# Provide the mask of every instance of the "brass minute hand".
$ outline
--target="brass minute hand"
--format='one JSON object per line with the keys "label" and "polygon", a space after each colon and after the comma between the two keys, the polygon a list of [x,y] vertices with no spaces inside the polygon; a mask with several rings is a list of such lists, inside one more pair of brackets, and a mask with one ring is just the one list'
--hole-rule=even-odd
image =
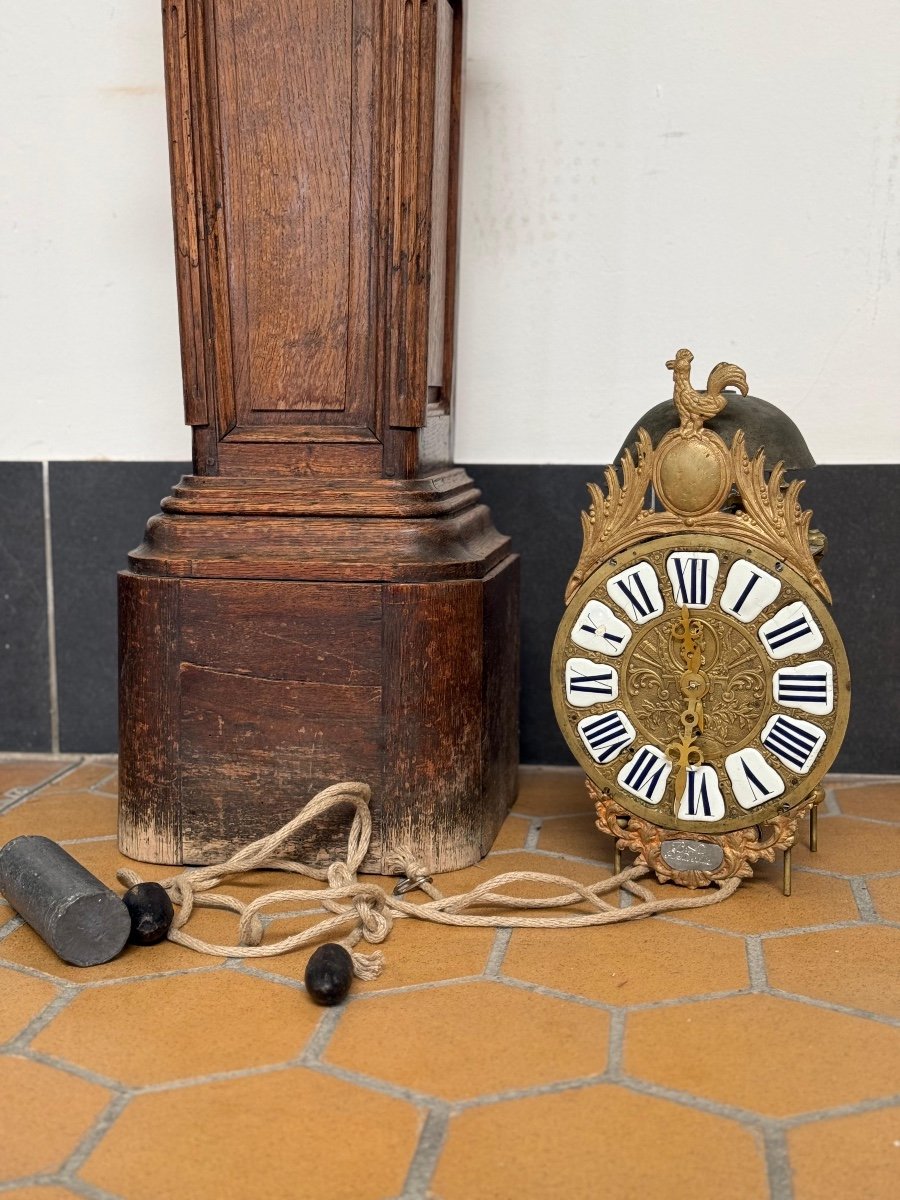
{"label": "brass minute hand", "polygon": [[703,761],[702,752],[696,742],[697,737],[704,727],[702,699],[709,690],[709,678],[700,670],[703,659],[703,646],[701,629],[692,630],[689,609],[683,605],[680,618],[673,635],[681,642],[681,654],[687,668],[680,678],[680,687],[687,702],[680,716],[682,734],[680,739],[669,744],[665,752],[677,767],[674,783],[676,797],[683,795],[688,767],[700,765]]}

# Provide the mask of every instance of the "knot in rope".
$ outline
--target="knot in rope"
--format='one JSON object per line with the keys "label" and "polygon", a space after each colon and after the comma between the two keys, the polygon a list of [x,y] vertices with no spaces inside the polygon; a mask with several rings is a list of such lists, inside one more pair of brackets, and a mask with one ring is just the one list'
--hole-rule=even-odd
{"label": "knot in rope", "polygon": [[[426,865],[410,846],[402,845],[386,856],[386,868],[405,877],[391,895],[374,882],[360,882],[357,877],[370,845],[372,829],[369,786],[360,782],[336,784],[319,792],[283,827],[241,849],[224,863],[187,870],[160,882],[179,909],[168,932],[169,939],[199,952],[227,958],[250,958],[276,955],[322,940],[336,941],[349,951],[357,978],[375,979],[385,964],[381,951],[361,955],[355,948],[361,940],[376,944],[385,940],[397,919],[411,918],[462,927],[527,928],[574,928],[630,921],[658,913],[709,906],[727,899],[741,883],[737,876],[717,884],[717,891],[690,898],[657,899],[637,881],[651,872],[642,861],[589,887],[562,876],[529,871],[503,873],[460,895],[445,897],[433,884]],[[353,807],[345,858],[317,868],[279,855],[300,828],[340,805]],[[232,896],[212,892],[225,877],[261,869],[282,870],[325,883],[324,887],[276,890],[246,903]],[[212,945],[184,931],[196,906],[225,909],[239,914],[238,945]],[[265,945],[266,924],[296,914],[277,912],[262,921],[261,910],[276,904],[297,907],[308,903],[330,914],[310,927]],[[563,908],[585,903],[591,910],[558,917],[523,916],[512,913],[473,913],[473,908],[534,909]],[[563,890],[551,895],[523,897],[497,889],[524,882]],[[623,890],[636,900],[624,909],[602,897]],[[132,869],[121,868],[116,877],[129,888],[143,882]],[[428,899],[411,902],[405,894],[420,889]]]}

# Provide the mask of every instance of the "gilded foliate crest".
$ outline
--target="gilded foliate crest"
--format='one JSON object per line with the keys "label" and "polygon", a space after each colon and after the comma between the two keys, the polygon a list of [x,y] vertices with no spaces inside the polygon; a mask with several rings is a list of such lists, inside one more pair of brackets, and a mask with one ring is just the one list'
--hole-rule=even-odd
{"label": "gilded foliate crest", "polygon": [[[589,483],[590,507],[582,516],[583,549],[566,591],[567,602],[591,571],[623,548],[655,536],[697,530],[738,537],[750,545],[769,551],[795,568],[830,602],[830,593],[817,564],[810,532],[811,511],[802,509],[798,499],[803,480],[785,483],[783,462],[775,465],[767,480],[763,450],[750,459],[743,431],[736,432],[730,448],[703,423],[717,415],[727,404],[727,388],[734,387],[746,396],[748,389],[745,372],[734,364],[720,363],[710,372],[705,391],[696,391],[690,383],[692,352],[682,349],[666,364],[674,376],[673,400],[681,425],[665,435],[655,448],[643,427],[637,432],[636,461],[627,450],[617,468],[607,467],[604,487]],[[646,504],[651,484],[664,509],[656,512]]]}

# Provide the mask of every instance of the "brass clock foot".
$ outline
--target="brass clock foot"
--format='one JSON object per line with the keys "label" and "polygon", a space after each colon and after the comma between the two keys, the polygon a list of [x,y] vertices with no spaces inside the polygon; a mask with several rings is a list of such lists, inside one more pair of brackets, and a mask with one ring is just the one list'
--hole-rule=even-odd
{"label": "brass clock foot", "polygon": [[792,851],[791,847],[787,847],[783,853],[783,894],[787,897],[791,897],[792,887]]}
{"label": "brass clock foot", "polygon": [[811,853],[816,853],[818,849],[818,804],[813,804],[809,816],[809,845]]}
{"label": "brass clock foot", "polygon": [[619,874],[622,869],[622,863],[621,852],[617,844],[614,849],[614,874]]}

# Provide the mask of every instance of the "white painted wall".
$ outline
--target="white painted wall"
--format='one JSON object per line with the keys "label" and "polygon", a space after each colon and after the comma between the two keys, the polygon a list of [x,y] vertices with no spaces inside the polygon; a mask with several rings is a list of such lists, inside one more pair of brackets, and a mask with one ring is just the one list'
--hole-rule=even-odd
{"label": "white painted wall", "polygon": [[[608,459],[639,412],[669,393],[664,361],[682,344],[695,350],[700,385],[709,366],[726,357],[746,367],[753,391],[784,407],[799,423],[820,462],[882,462],[900,459],[900,421],[893,385],[900,339],[900,197],[896,181],[900,154],[900,6],[890,0],[602,0],[470,0],[457,452],[462,462],[596,462]],[[0,401],[3,431],[0,458],[182,459],[190,453],[181,404],[168,188],[158,0],[0,0]]]}

